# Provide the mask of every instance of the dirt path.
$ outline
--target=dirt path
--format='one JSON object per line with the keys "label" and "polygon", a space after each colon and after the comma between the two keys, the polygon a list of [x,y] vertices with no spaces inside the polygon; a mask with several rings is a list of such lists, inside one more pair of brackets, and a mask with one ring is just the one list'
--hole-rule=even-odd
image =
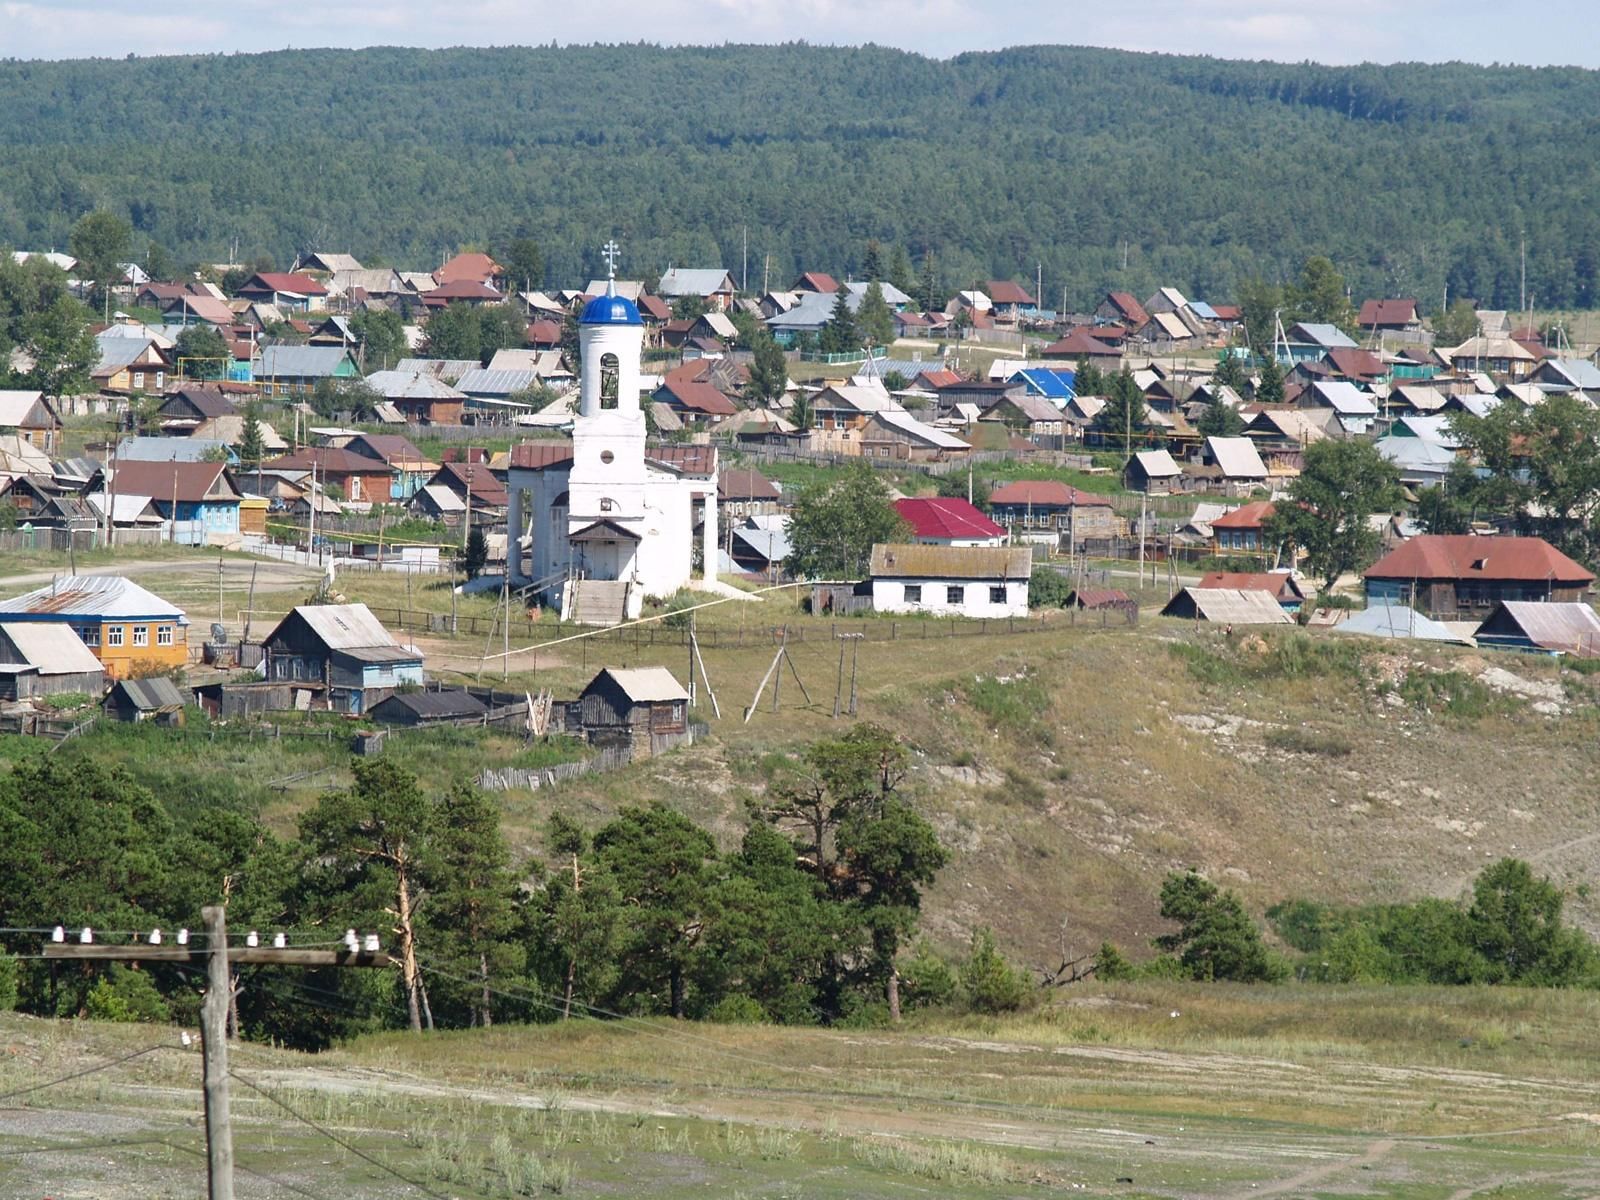
{"label": "dirt path", "polygon": [[1287,1179],[1260,1187],[1252,1186],[1248,1191],[1239,1193],[1240,1196],[1265,1197],[1300,1191],[1350,1170],[1372,1165],[1390,1153],[1397,1144],[1391,1138],[1373,1142],[1360,1157],[1341,1160],[1307,1169]]}

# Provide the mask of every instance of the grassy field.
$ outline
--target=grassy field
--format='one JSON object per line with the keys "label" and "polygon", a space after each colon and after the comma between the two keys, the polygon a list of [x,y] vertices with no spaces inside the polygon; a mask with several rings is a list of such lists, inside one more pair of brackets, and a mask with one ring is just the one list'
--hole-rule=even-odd
{"label": "grassy field", "polygon": [[[1600,1183],[1592,1030],[1600,1002],[1590,995],[1513,990],[1350,989],[1144,984],[1079,988],[1017,1019],[912,1018],[902,1031],[830,1031],[631,1020],[369,1037],[317,1057],[246,1045],[234,1049],[232,1094],[240,1197],[426,1195],[468,1197],[652,1195],[672,1200],[708,1195],[836,1198],[973,1197],[1073,1194],[1146,1197],[1325,1196],[1555,1198],[1591,1194]],[[92,1069],[93,1073],[11,1099],[0,1127],[0,1189],[9,1195],[144,1197],[193,1195],[202,1182],[198,1052],[178,1048],[171,1030],[0,1018],[0,1094]],[[156,1045],[167,1047],[120,1065],[110,1060]]]}

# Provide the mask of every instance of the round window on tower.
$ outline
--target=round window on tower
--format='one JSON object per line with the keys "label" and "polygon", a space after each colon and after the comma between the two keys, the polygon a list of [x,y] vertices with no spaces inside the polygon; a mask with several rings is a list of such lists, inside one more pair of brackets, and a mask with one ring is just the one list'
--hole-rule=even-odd
{"label": "round window on tower", "polygon": [[602,451],[599,456],[602,463],[609,465],[614,461],[615,455],[611,450],[607,449]]}

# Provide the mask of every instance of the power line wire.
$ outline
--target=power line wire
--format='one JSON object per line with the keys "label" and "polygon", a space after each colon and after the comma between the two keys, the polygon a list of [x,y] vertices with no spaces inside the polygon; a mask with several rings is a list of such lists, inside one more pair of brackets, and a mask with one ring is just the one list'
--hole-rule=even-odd
{"label": "power line wire", "polygon": [[80,1078],[98,1073],[158,1051],[175,1048],[165,1044],[157,1044],[95,1066],[83,1069],[43,1082],[0,1094],[0,1102],[45,1089]]}
{"label": "power line wire", "polygon": [[451,1200],[451,1198],[432,1190],[422,1183],[396,1170],[374,1156],[367,1153],[307,1116],[299,1112],[264,1088],[231,1069],[227,1075],[265,1098],[295,1119],[315,1130],[352,1154],[409,1186],[414,1187],[433,1200]]}
{"label": "power line wire", "polygon": [[[272,1174],[254,1169],[239,1162],[236,1157],[233,1165],[235,1169],[294,1193],[309,1200],[328,1200],[325,1196],[306,1189]],[[162,1142],[171,1148],[203,1159],[207,1157],[206,1152],[169,1142]]]}

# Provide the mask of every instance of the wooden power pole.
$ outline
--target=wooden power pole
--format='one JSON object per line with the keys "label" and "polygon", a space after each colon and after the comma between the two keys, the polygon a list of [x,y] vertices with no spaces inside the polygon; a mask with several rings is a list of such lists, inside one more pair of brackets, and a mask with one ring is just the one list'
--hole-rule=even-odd
{"label": "wooden power pole", "polygon": [[387,967],[394,964],[389,956],[377,949],[376,936],[368,935],[363,945],[348,933],[343,950],[291,949],[277,936],[272,946],[228,947],[224,906],[203,907],[206,947],[189,946],[186,933],[180,933],[175,945],[162,944],[159,932],[151,933],[149,942],[121,945],[54,942],[44,947],[43,957],[52,960],[190,963],[206,963],[207,988],[201,1011],[204,1113],[207,1142],[209,1200],[234,1200],[233,1164],[226,1039],[232,965]]}

